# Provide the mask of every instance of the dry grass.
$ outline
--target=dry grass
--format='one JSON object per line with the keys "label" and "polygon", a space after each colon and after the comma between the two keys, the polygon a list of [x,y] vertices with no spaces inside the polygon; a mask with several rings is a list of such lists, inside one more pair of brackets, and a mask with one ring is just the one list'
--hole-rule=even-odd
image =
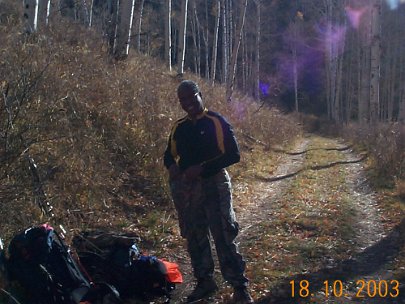
{"label": "dry grass", "polygon": [[[0,2],[0,100],[0,235],[7,242],[14,233],[28,226],[50,220],[54,225],[63,224],[69,231],[96,228],[137,233],[143,240],[141,246],[161,256],[181,242],[166,183],[166,172],[162,163],[162,157],[167,141],[167,136],[174,121],[184,115],[178,104],[175,92],[180,79],[155,59],[132,53],[126,61],[114,62],[106,56],[106,47],[97,34],[65,21],[53,22],[53,27],[30,37],[21,36],[17,5],[12,1]],[[184,75],[199,82],[208,108],[223,113],[234,126],[241,147],[242,161],[231,169],[235,184],[244,185],[258,172],[271,173],[277,163],[277,156],[269,151],[270,146],[287,146],[302,134],[301,118],[284,115],[259,105],[245,96],[235,94],[233,102],[229,104],[224,103],[224,88],[218,85],[213,86],[194,75]],[[381,128],[377,136],[369,130],[366,134],[350,129],[351,138],[369,148],[376,160],[375,167],[386,175],[394,172],[398,178],[397,189],[400,196],[404,194],[404,140],[404,130],[397,126],[387,129]],[[35,159],[45,192],[54,208],[55,217],[51,219],[42,215],[34,200],[31,174],[27,168],[27,152]],[[333,221],[320,223],[309,218],[288,219],[279,218],[280,227],[302,231],[315,229],[316,234],[327,242]],[[322,255],[322,249],[316,249],[308,242],[299,248],[307,257],[305,268],[311,266],[311,262]],[[290,269],[281,269],[296,257],[275,257],[274,261],[280,264],[271,271],[275,278],[285,275]],[[305,176],[308,182],[296,185],[297,189],[289,199],[295,202],[300,191],[311,191],[305,187],[316,181],[315,177]],[[254,245],[259,253],[278,249],[265,246],[274,246],[275,242],[270,243],[264,234],[263,239]],[[238,201],[250,201],[252,194],[246,186],[247,191],[237,190]],[[293,253],[302,239],[284,244]],[[259,269],[248,269],[257,282],[261,281]],[[309,123],[311,130],[319,128],[317,121],[311,117]],[[264,222],[262,232],[268,228]],[[249,258],[255,259],[253,250]],[[256,296],[261,288],[258,284]],[[309,235],[299,235],[306,239]],[[378,162],[385,164],[379,167]]]}
{"label": "dry grass", "polygon": [[[104,43],[97,34],[65,20],[52,20],[52,26],[34,35],[26,36],[21,34],[19,20],[11,17],[19,15],[18,7],[10,2],[4,2],[5,9],[15,12],[0,20],[0,41],[2,56],[0,65],[2,101],[0,107],[1,135],[0,156],[1,202],[0,215],[2,222],[0,235],[7,240],[19,229],[51,219],[42,215],[34,202],[31,172],[27,168],[26,155],[31,155],[37,164],[43,187],[54,209],[55,216],[51,221],[55,224],[62,224],[68,229],[83,229],[94,227],[129,230],[150,238],[149,230],[155,224],[147,225],[154,211],[163,212],[173,212],[166,185],[166,171],[163,167],[162,157],[167,141],[167,136],[174,121],[184,115],[178,104],[175,92],[180,80],[175,74],[167,71],[163,64],[154,59],[141,55],[131,54],[126,61],[114,62],[107,56]],[[218,85],[214,86],[192,75],[185,75],[200,83],[204,98],[208,107],[225,115],[234,126],[241,145],[243,161],[234,171],[246,170],[255,161],[249,148],[251,144],[246,138],[246,134],[268,145],[285,144],[299,134],[294,119],[280,115],[275,111],[263,108],[258,111],[259,105],[245,97],[236,94],[231,104],[224,103],[224,89]]]}
{"label": "dry grass", "polygon": [[370,166],[374,173],[374,181],[376,185],[393,187],[396,178],[403,179],[405,175],[405,125],[398,123],[391,124],[380,124],[377,126],[360,126],[356,124],[348,125],[344,130],[343,134],[345,138],[349,139],[360,147],[364,148],[369,152],[371,161]]}
{"label": "dry grass", "polygon": [[[0,89],[1,93],[0,114],[0,233],[6,244],[15,233],[29,226],[48,221],[55,226],[61,224],[70,232],[93,228],[136,233],[142,238],[141,248],[159,256],[164,256],[182,241],[179,236],[174,210],[167,191],[166,172],[162,163],[162,156],[167,143],[167,137],[174,121],[184,115],[177,101],[175,92],[180,79],[153,58],[132,54],[126,61],[112,62],[106,54],[105,47],[97,34],[61,20],[49,29],[27,37],[19,32],[20,26],[17,19],[6,19],[2,17],[0,27],[0,42],[2,56],[0,62]],[[285,117],[264,107],[258,111],[259,105],[245,97],[235,94],[235,100],[230,104],[223,103],[225,92],[221,86],[212,87],[209,83],[192,75],[185,75],[200,83],[206,105],[213,110],[220,112],[233,124],[241,146],[242,162],[234,168],[236,178],[257,162],[257,158],[264,150],[251,151],[249,138],[260,140],[265,146],[286,144],[300,133],[293,118]],[[33,190],[33,178],[28,168],[27,154],[35,160],[43,189],[53,208],[54,218],[41,214]],[[18,11],[15,5],[7,4],[7,9]]]}
{"label": "dry grass", "polygon": [[396,193],[398,197],[399,197],[403,200],[405,200],[405,180],[397,180],[396,183]]}

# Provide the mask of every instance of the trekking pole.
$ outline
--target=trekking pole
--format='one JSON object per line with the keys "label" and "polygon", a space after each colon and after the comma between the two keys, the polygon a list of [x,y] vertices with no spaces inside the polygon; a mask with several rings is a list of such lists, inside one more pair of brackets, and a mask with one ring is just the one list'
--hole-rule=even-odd
{"label": "trekking pole", "polygon": [[12,294],[2,288],[0,290],[2,291],[12,299],[15,303],[20,304],[21,304]]}
{"label": "trekking pole", "polygon": [[43,184],[39,174],[37,166],[34,160],[29,154],[26,149],[26,158],[29,164],[29,168],[32,176],[33,182],[33,191],[35,196],[35,200],[38,205],[40,208],[43,214],[51,218],[55,217],[54,213],[53,212],[53,207],[47,199],[47,196],[43,188]]}

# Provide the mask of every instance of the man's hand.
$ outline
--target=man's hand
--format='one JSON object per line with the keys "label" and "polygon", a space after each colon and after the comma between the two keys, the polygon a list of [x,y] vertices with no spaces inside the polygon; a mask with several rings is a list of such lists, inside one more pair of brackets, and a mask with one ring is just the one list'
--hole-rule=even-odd
{"label": "man's hand", "polygon": [[195,165],[188,167],[183,173],[185,179],[192,180],[193,180],[199,177],[203,170],[202,166],[200,165]]}
{"label": "man's hand", "polygon": [[180,169],[177,164],[174,164],[169,167],[169,176],[170,180],[175,180],[180,178],[181,174]]}

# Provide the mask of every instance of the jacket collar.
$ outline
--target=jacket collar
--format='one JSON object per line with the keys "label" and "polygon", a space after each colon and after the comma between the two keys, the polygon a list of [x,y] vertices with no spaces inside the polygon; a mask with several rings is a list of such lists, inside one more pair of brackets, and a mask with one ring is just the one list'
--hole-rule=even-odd
{"label": "jacket collar", "polygon": [[194,118],[196,119],[194,119],[189,116],[187,116],[188,119],[194,121],[198,120],[204,117],[205,115],[208,111],[207,107],[206,109],[205,107],[204,110],[199,114]]}

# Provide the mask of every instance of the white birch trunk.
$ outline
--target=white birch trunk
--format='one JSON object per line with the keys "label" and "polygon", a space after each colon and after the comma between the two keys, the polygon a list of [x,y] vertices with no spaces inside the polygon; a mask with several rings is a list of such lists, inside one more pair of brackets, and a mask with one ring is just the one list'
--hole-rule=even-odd
{"label": "white birch trunk", "polygon": [[126,55],[130,54],[129,53],[131,39],[132,33],[133,24],[134,14],[135,4],[135,0],[132,0],[130,14],[129,19],[129,24],[127,40],[126,47]]}
{"label": "white birch trunk", "polygon": [[243,31],[241,45],[241,50],[242,54],[241,58],[242,60],[241,65],[242,75],[242,88],[243,92],[246,92],[247,88],[246,66],[247,62],[246,58],[247,46],[246,32],[246,28],[244,28]]}
{"label": "white birch trunk", "polygon": [[255,61],[256,65],[255,76],[255,96],[257,100],[260,100],[260,51],[261,31],[261,0],[256,0],[256,16],[257,20],[256,31],[256,56]]}
{"label": "white birch trunk", "polygon": [[228,26],[227,18],[227,14],[225,0],[221,0],[221,9],[222,29],[222,82],[226,84],[228,77],[228,34],[227,24]]}
{"label": "white birch trunk", "polygon": [[[137,20],[137,26],[136,30],[137,34],[137,48],[138,52],[141,52],[141,40],[142,24],[143,14],[144,4],[144,0],[141,0],[136,20]],[[149,41],[148,44],[149,46]]]}
{"label": "white birch trunk", "polygon": [[171,35],[171,0],[163,0],[163,2],[166,2],[166,6],[165,19],[166,17],[165,26],[165,59],[166,61],[170,72],[172,68],[171,57],[172,50]]}
{"label": "white birch trunk", "polygon": [[49,0],[47,2],[47,6],[46,19],[46,23],[47,27],[49,25],[49,21],[51,10],[51,0]]}
{"label": "white birch trunk", "polygon": [[227,90],[226,97],[228,102],[232,101],[231,100],[232,95],[235,82],[237,65],[237,59],[240,46],[243,32],[243,28],[244,26],[247,7],[248,0],[241,0],[241,14],[239,19],[239,23],[235,39],[235,44],[233,48],[232,56],[229,71],[230,71],[229,80],[227,84]]}
{"label": "white birch trunk", "polygon": [[196,67],[195,71],[200,77],[201,75],[201,37],[200,28],[201,28],[198,16],[198,13],[196,4],[196,0],[192,0],[193,8],[193,31],[195,54],[194,59],[195,57],[195,67]]}
{"label": "white birch trunk", "polygon": [[215,82],[216,72],[217,59],[218,47],[218,41],[219,27],[221,15],[221,9],[220,0],[217,0],[216,4],[217,8],[216,15],[214,31],[213,44],[212,54],[211,73],[211,78],[212,84],[213,86]]}
{"label": "white birch trunk", "polygon": [[82,5],[84,13],[84,17],[85,23],[89,28],[91,23],[90,18],[90,12],[91,2],[89,6],[88,0],[82,0]]}
{"label": "white birch trunk", "polygon": [[325,40],[326,46],[326,65],[327,87],[327,110],[329,119],[340,123],[342,119],[342,109],[340,91],[341,93],[341,71],[343,62],[343,53],[345,42],[345,36],[342,34],[339,40],[333,39],[336,33],[339,29],[334,25],[337,19],[339,25],[341,25],[341,19],[340,12],[342,3],[340,2],[335,3],[331,0],[325,1],[326,7],[326,15],[328,24],[327,27],[327,36]]}
{"label": "white birch trunk", "polygon": [[181,75],[184,73],[185,50],[186,45],[187,23],[187,14],[188,0],[182,0],[181,14],[180,31],[179,39],[178,56],[178,74]]}
{"label": "white birch trunk", "polygon": [[205,78],[208,79],[210,78],[210,74],[209,57],[209,44],[208,40],[209,38],[209,30],[208,3],[209,2],[205,1],[205,31],[203,31],[203,37],[205,52]]}
{"label": "white birch trunk", "polygon": [[192,0],[192,12],[190,20],[191,22],[191,32],[193,40],[194,53],[193,55],[194,73],[200,75],[199,68],[199,60],[198,33],[198,27],[195,0]]}
{"label": "white birch trunk", "polygon": [[37,31],[38,23],[38,7],[39,5],[38,0],[24,0],[24,11],[25,27],[25,31],[28,33],[32,33]]}
{"label": "white birch trunk", "polygon": [[400,96],[399,106],[398,121],[399,121],[405,124],[405,86],[402,90],[401,97]]}
{"label": "white birch trunk", "polygon": [[297,48],[298,30],[297,17],[295,17],[295,19],[292,24],[292,40],[291,44],[292,52],[292,61],[293,67],[292,65],[294,92],[295,110],[298,114],[299,110],[298,93],[298,73],[297,52]]}
{"label": "white birch trunk", "polygon": [[48,10],[48,5],[49,1],[47,0],[38,0],[38,5],[37,24],[37,29],[40,29],[44,27],[47,23],[48,17],[47,18]]}
{"label": "white birch trunk", "polygon": [[117,7],[116,18],[117,18],[115,35],[114,54],[115,58],[121,58],[124,56],[128,55],[130,38],[132,28],[132,24],[134,4],[134,0],[117,0]]}
{"label": "white birch trunk", "polygon": [[90,0],[91,2],[90,6],[89,19],[89,27],[92,27],[93,23],[93,14],[94,4],[94,0]]}
{"label": "white birch trunk", "polygon": [[381,6],[382,4],[381,0],[375,0],[372,10],[371,43],[371,55],[370,84],[370,121],[372,125],[376,124],[379,118],[379,99],[380,77],[380,60],[381,52],[380,37],[381,33],[380,26]]}
{"label": "white birch trunk", "polygon": [[[405,124],[405,85],[401,85],[399,89],[398,111],[398,121],[399,121]],[[405,48],[403,44],[400,49],[401,50],[400,55],[400,67],[404,67],[405,65]],[[405,75],[404,68],[399,69],[399,83],[405,84]]]}
{"label": "white birch trunk", "polygon": [[359,62],[360,76],[361,80],[360,81],[361,88],[360,86],[359,110],[359,120],[362,125],[368,122],[370,117],[369,103],[370,95],[370,50],[367,45],[362,47],[362,55]]}

